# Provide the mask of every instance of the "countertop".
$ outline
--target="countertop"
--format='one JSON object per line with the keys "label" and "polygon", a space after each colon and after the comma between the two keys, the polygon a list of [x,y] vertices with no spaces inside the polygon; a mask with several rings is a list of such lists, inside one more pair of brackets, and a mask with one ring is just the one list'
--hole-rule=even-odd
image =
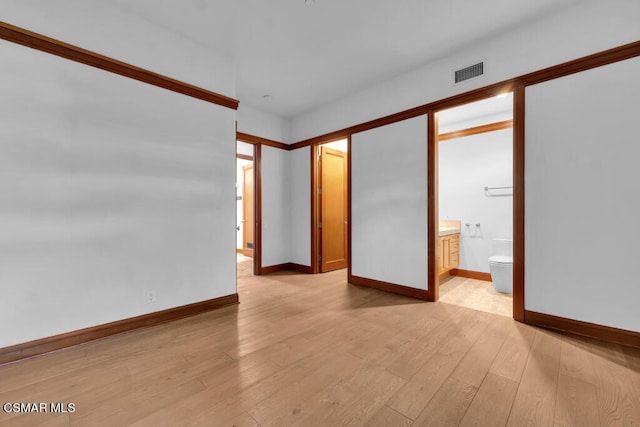
{"label": "countertop", "polygon": [[439,231],[438,236],[444,236],[454,234],[459,234],[461,230],[461,220],[439,220]]}

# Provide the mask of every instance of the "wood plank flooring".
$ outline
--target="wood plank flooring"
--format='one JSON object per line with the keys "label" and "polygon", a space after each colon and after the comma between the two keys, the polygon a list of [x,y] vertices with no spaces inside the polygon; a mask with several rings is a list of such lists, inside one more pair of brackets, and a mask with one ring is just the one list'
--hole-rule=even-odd
{"label": "wood plank flooring", "polygon": [[0,425],[19,426],[316,426],[356,425],[367,426],[499,426],[546,425],[557,426],[640,425],[640,350],[528,327],[507,317],[443,303],[428,303],[346,283],[345,270],[316,275],[283,272],[263,277],[244,275],[238,278],[239,305],[99,341],[0,367],[0,404],[15,402],[75,403],[75,413],[16,413],[0,411]]}

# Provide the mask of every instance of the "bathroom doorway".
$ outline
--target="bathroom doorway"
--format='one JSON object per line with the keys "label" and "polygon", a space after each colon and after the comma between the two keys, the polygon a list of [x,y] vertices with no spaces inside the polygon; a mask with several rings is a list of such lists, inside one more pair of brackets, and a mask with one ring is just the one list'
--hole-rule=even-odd
{"label": "bathroom doorway", "polygon": [[438,111],[436,115],[438,134],[437,142],[438,232],[436,249],[437,257],[438,292],[440,301],[509,317],[513,316],[512,278],[513,262],[513,94],[509,92],[493,97]]}
{"label": "bathroom doorway", "polygon": [[236,245],[237,277],[249,276],[254,274],[255,232],[255,194],[254,149],[254,145],[237,141],[236,162]]}
{"label": "bathroom doorway", "polygon": [[344,138],[326,143],[313,147],[312,156],[313,195],[312,206],[312,255],[314,259],[312,261],[313,271],[322,273],[346,268],[348,263],[348,230],[347,195],[348,139]]}

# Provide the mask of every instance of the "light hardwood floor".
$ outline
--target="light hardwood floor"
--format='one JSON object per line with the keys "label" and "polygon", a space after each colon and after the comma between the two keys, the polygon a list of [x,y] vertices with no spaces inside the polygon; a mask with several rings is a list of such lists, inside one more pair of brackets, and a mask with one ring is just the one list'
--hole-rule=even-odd
{"label": "light hardwood floor", "polygon": [[264,277],[243,276],[238,279],[239,305],[80,346],[33,359],[0,367],[0,402],[74,402],[77,410],[68,414],[0,414],[0,424],[15,426],[172,426],[191,425],[214,426],[326,426],[349,425],[386,426],[456,425],[499,426],[548,425],[553,426],[640,425],[640,350],[558,334],[517,323],[506,317],[442,303],[429,303],[347,284],[345,270],[318,275],[282,273]]}

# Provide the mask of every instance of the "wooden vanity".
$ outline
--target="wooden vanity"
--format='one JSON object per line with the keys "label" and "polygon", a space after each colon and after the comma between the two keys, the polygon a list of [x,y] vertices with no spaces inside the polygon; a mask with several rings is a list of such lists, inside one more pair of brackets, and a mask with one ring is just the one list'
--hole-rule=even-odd
{"label": "wooden vanity", "polygon": [[441,275],[446,273],[459,265],[459,261],[460,225],[460,221],[450,220],[442,220],[439,224],[438,251],[439,265],[438,273]]}

